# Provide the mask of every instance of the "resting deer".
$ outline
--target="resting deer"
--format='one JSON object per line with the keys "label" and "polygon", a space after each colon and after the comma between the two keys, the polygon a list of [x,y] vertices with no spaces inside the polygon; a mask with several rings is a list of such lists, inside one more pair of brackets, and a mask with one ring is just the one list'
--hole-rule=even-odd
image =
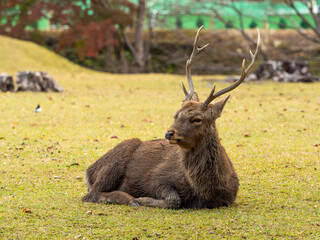
{"label": "resting deer", "polygon": [[209,44],[201,48],[197,47],[201,27],[196,34],[192,54],[186,64],[186,69],[189,91],[182,85],[185,95],[185,99],[181,107],[174,116],[174,122],[165,135],[166,139],[147,141],[143,142],[136,138],[124,141],[108,152],[94,163],[87,169],[86,176],[89,193],[81,199],[87,202],[124,204],[136,206],[140,205],[147,206],[176,209],[181,208],[212,208],[232,205],[236,198],[239,185],[239,180],[231,162],[220,142],[215,124],[215,120],[219,117],[229,97],[223,99],[210,104],[214,99],[234,89],[241,84],[251,70],[257,55],[260,38],[259,31],[256,50],[254,54],[250,51],[252,63],[245,69],[245,60],[243,60],[241,77],[234,83],[228,87],[214,94],[215,85],[204,102],[200,102],[194,88],[191,76],[191,66],[194,57]]}

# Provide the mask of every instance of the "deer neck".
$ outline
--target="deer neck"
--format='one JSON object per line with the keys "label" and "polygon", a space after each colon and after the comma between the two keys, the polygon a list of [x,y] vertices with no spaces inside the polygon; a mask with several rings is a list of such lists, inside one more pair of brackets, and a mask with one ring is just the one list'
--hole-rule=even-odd
{"label": "deer neck", "polygon": [[182,162],[184,166],[187,177],[194,191],[198,193],[203,199],[209,200],[214,196],[216,191],[226,186],[229,178],[231,177],[232,172],[232,168],[229,161],[226,153],[220,142],[218,134],[215,127],[212,127],[210,134],[206,134],[202,141],[193,149],[189,151],[182,151]]}

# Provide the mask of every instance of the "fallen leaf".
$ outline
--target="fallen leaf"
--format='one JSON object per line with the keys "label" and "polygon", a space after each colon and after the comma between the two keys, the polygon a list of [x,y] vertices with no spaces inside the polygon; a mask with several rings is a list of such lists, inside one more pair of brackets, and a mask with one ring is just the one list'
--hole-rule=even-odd
{"label": "fallen leaf", "polygon": [[313,145],[316,147],[318,147],[320,145],[317,143]]}
{"label": "fallen leaf", "polygon": [[301,167],[300,167],[293,165],[293,167],[298,169],[301,170],[303,168]]}
{"label": "fallen leaf", "polygon": [[109,137],[113,139],[118,139],[118,136],[112,135],[114,136]]}
{"label": "fallen leaf", "polygon": [[33,212],[29,209],[24,209],[23,212],[26,213],[31,213]]}
{"label": "fallen leaf", "polygon": [[53,150],[53,146],[49,146],[49,148],[48,146],[46,150],[49,151],[47,152],[51,151],[52,148]]}
{"label": "fallen leaf", "polygon": [[243,145],[242,144],[238,144],[238,145],[235,146],[237,147],[242,147]]}
{"label": "fallen leaf", "polygon": [[34,123],[33,123],[28,126],[33,127],[38,126],[38,124]]}
{"label": "fallen leaf", "polygon": [[122,124],[120,127],[123,128],[126,126]]}
{"label": "fallen leaf", "polygon": [[245,134],[242,136],[246,137],[250,137],[250,135],[249,134]]}
{"label": "fallen leaf", "polygon": [[75,163],[70,164],[69,167],[74,166],[79,166],[79,163],[73,162]]}
{"label": "fallen leaf", "polygon": [[[31,140],[27,137],[26,137],[24,138],[22,139],[24,140]],[[0,139],[1,139],[1,138],[0,137]]]}

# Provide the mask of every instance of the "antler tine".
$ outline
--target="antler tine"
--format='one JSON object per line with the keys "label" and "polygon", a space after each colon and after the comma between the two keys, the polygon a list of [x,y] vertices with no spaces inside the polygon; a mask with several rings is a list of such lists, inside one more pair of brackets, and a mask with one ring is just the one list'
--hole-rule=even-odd
{"label": "antler tine", "polygon": [[190,101],[192,98],[194,91],[194,87],[191,75],[191,67],[193,58],[206,47],[210,44],[207,44],[200,48],[197,46],[200,32],[203,27],[202,25],[198,30],[195,38],[192,52],[189,59],[187,60],[186,65],[186,72],[189,88],[189,93],[186,89],[182,81],[182,87],[185,94],[185,100],[183,101]]}
{"label": "antler tine", "polygon": [[254,63],[255,63],[257,54],[258,54],[258,50],[260,43],[260,34],[259,29],[257,29],[257,33],[258,35],[257,39],[257,43],[254,55],[250,49],[251,62],[247,68],[245,68],[245,59],[243,59],[242,64],[242,72],[240,78],[234,83],[226,88],[223,89],[214,94],[213,90],[212,92],[208,95],[210,96],[203,102],[203,104],[208,105],[216,98],[230,91],[231,91],[240,85],[248,75],[251,71]]}

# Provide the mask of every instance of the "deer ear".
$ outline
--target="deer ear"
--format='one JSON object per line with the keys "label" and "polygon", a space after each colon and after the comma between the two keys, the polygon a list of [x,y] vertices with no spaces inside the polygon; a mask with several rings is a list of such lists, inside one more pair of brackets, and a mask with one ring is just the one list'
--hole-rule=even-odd
{"label": "deer ear", "polygon": [[197,93],[195,91],[192,96],[191,101],[199,102],[199,98]]}
{"label": "deer ear", "polygon": [[213,104],[210,105],[211,109],[212,108],[213,117],[216,118],[220,117],[221,114],[224,107],[230,96],[230,95],[225,98],[213,103]]}

